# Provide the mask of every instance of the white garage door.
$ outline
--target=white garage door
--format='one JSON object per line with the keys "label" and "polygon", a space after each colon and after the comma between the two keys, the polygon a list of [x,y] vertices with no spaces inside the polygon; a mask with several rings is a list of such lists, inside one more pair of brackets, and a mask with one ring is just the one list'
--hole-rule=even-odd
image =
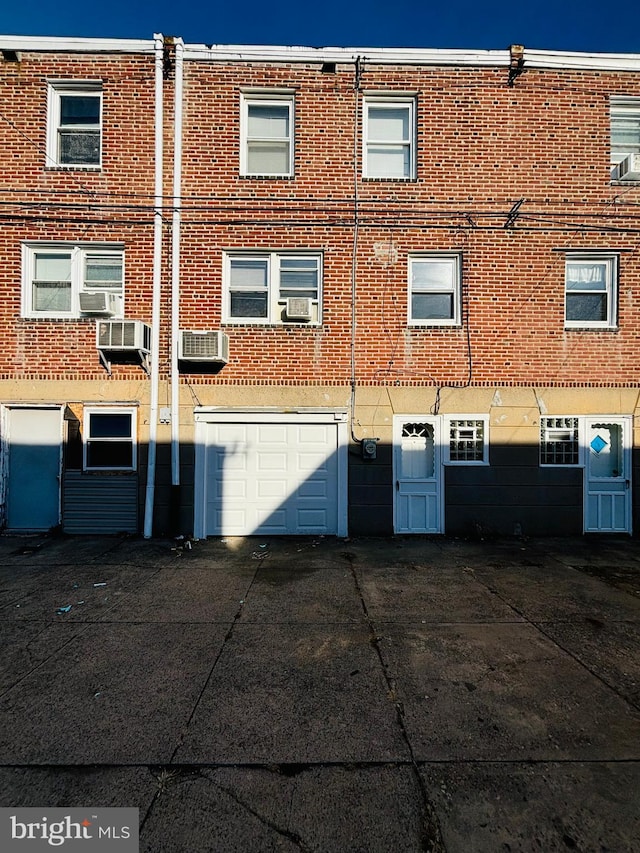
{"label": "white garage door", "polygon": [[196,413],[196,531],[198,536],[227,535],[346,534],[346,414],[333,412],[315,413]]}

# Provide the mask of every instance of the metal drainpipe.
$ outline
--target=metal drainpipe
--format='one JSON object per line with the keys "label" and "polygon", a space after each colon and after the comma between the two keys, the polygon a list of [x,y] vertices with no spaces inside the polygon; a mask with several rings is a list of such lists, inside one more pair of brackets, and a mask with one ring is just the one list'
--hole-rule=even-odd
{"label": "metal drainpipe", "polygon": [[172,471],[171,520],[175,527],[179,521],[180,499],[180,410],[179,405],[180,391],[178,361],[178,345],[180,325],[180,229],[181,223],[182,140],[183,112],[183,65],[184,45],[182,39],[175,39],[175,50],[174,159],[173,208],[172,238],[171,349],[171,459]]}
{"label": "metal drainpipe", "polygon": [[157,443],[159,384],[159,347],[160,333],[162,242],[163,162],[163,75],[164,41],[162,34],[154,34],[155,46],[155,185],[153,275],[152,318],[150,365],[150,375],[149,439],[148,450],[146,492],[145,498],[144,537],[151,538],[153,530],[153,521]]}

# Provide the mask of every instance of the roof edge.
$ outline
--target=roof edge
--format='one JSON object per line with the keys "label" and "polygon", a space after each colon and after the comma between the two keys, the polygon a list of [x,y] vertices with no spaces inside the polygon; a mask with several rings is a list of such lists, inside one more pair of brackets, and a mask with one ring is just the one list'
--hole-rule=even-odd
{"label": "roof edge", "polygon": [[321,63],[325,62],[346,63],[353,63],[357,60],[378,64],[447,65],[503,66],[509,62],[509,50],[475,50],[404,48],[378,48],[324,47],[245,45],[185,44],[184,60],[219,62],[276,62]]}
{"label": "roof edge", "polygon": [[93,53],[98,52],[121,53],[153,53],[155,43],[153,39],[144,40],[67,37],[0,35],[0,50],[10,50],[24,52],[86,52]]}

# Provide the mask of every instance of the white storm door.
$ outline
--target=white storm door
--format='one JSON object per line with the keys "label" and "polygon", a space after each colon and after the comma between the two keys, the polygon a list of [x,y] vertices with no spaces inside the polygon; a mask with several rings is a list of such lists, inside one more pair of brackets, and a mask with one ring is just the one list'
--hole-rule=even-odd
{"label": "white storm door", "polygon": [[585,487],[584,532],[608,532],[631,533],[631,475],[630,418],[601,416],[585,419]]}
{"label": "white storm door", "polygon": [[443,512],[442,475],[439,419],[426,416],[394,416],[394,478],[395,482],[394,529],[396,533],[441,533]]}
{"label": "white storm door", "polygon": [[45,531],[60,524],[60,489],[62,446],[63,412],[61,407],[11,407],[8,412],[8,474],[7,497],[7,526],[8,530]]}

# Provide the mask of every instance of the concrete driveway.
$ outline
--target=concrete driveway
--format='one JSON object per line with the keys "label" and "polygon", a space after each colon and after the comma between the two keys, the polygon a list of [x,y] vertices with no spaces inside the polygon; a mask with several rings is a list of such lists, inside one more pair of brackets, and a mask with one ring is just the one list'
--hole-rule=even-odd
{"label": "concrete driveway", "polygon": [[387,539],[238,539],[183,542],[114,538],[0,537],[0,626],[3,650],[0,671],[0,806],[124,806],[140,808],[140,851],[359,853],[541,851],[640,851],[640,549],[631,539],[503,540],[490,542],[402,537]]}

